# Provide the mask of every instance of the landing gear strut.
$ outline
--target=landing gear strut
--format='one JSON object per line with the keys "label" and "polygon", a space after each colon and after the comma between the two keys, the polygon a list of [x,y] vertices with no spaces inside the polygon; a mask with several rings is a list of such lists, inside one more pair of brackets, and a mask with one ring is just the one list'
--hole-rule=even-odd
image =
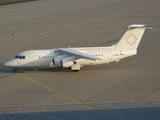
{"label": "landing gear strut", "polygon": [[16,69],[14,69],[14,73],[17,73],[19,71]]}

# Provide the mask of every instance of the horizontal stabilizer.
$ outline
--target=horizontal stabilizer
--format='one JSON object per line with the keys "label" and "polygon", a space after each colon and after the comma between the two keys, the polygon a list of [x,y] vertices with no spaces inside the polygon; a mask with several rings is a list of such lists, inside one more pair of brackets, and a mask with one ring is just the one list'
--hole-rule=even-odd
{"label": "horizontal stabilizer", "polygon": [[128,26],[128,28],[136,28],[149,29],[154,29],[156,27],[153,27],[146,25],[133,24],[133,25]]}

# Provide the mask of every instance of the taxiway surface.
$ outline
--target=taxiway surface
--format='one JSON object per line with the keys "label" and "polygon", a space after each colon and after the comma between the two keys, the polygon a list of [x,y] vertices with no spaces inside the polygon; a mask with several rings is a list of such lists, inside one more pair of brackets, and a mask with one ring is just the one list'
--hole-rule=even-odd
{"label": "taxiway surface", "polygon": [[[0,112],[19,112],[42,111],[72,110],[81,109],[113,108],[130,107],[156,106],[160,106],[160,53],[159,29],[160,23],[160,4],[159,0],[148,0],[142,1],[136,0],[132,1],[120,0],[54,0],[37,0],[37,1],[15,4],[5,5],[0,7],[0,67]],[[5,67],[3,64],[17,54],[25,50],[44,49],[50,49],[60,47],[107,46],[112,45],[123,33],[128,25],[137,23],[140,24],[147,24],[156,27],[156,29],[146,31],[138,49],[138,54],[135,56],[121,60],[117,63],[112,63],[99,66],[82,68],[78,73],[59,68],[47,69],[38,69],[38,71],[30,70],[20,70],[18,74],[13,73],[13,69]]]}

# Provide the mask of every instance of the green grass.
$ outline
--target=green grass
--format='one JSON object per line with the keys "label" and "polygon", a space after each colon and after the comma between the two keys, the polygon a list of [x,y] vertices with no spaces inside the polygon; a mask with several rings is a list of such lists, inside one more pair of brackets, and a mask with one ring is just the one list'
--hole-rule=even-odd
{"label": "green grass", "polygon": [[25,0],[0,0],[0,4],[11,3],[16,2],[27,1]]}

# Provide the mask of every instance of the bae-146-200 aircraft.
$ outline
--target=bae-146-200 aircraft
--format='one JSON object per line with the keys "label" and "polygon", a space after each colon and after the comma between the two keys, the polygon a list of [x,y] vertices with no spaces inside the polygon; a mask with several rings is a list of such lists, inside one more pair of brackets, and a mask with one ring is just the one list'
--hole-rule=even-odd
{"label": "bae-146-200 aircraft", "polygon": [[131,56],[138,54],[137,53],[137,49],[142,37],[145,30],[146,29],[152,29],[154,28],[143,24],[134,24],[129,26],[125,32],[117,42],[111,46],[107,47],[91,47],[71,48],[60,48],[45,50],[30,50],[19,53],[16,57],[10,60],[3,65],[14,68],[14,72],[18,72],[18,69],[28,69],[45,68],[58,67],[69,68],[75,72],[79,71],[81,67],[90,66],[92,66],[104,64],[116,61],[117,62],[121,59]]}

